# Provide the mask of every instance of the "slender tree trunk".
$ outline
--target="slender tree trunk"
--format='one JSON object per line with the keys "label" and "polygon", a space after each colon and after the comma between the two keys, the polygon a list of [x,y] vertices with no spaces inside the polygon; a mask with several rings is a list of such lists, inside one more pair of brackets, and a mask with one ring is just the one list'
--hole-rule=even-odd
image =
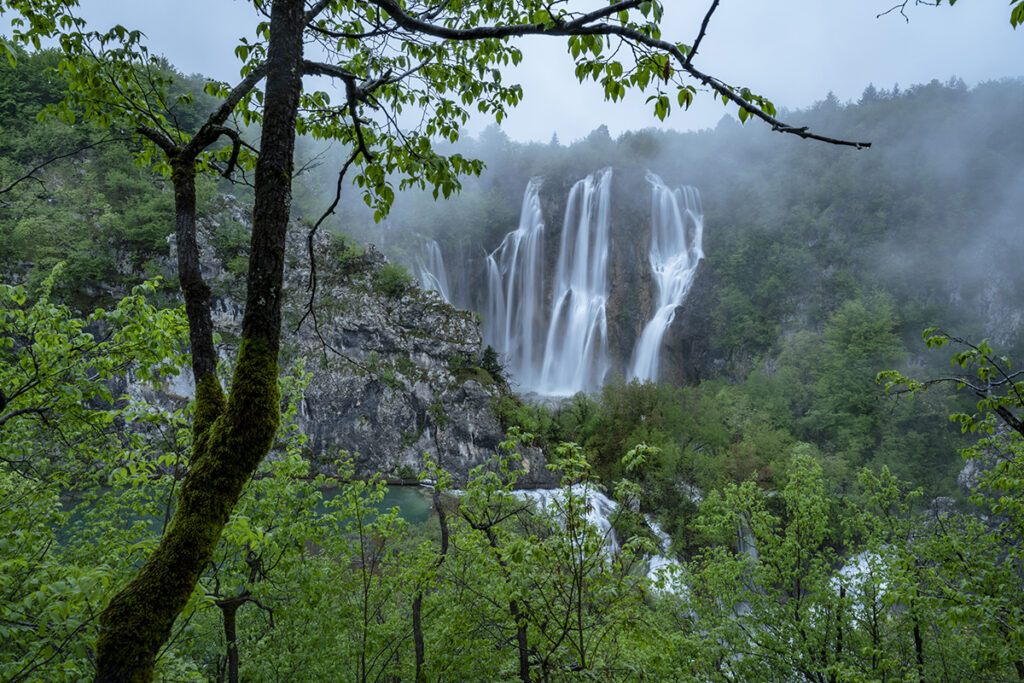
{"label": "slender tree trunk", "polygon": [[216,547],[222,531],[246,483],[271,446],[279,422],[278,359],[285,238],[290,208],[290,189],[297,109],[300,92],[304,4],[302,0],[273,0],[268,48],[266,95],[260,157],[257,164],[254,215],[246,306],[243,316],[242,335],[230,394],[226,399],[213,371],[217,356],[207,354],[209,310],[208,293],[198,273],[198,253],[188,239],[194,240],[194,173],[184,167],[175,179],[176,199],[186,212],[178,217],[179,262],[186,266],[181,274],[193,348],[196,391],[191,470],[180,488],[176,509],[166,534],[133,581],[120,591],[100,615],[96,682],[151,681],[156,654],[170,636],[172,625],[187,602]]}
{"label": "slender tree trunk", "polygon": [[[415,656],[415,683],[425,683],[426,677],[423,667],[425,662],[425,645],[422,627],[422,607],[423,591],[422,586],[417,592],[413,603],[412,615]],[[441,567],[446,557],[449,543],[449,530],[446,514],[443,508],[439,492],[435,486],[432,498],[434,506],[437,511],[441,533],[441,544],[440,553],[433,567],[434,572]]]}
{"label": "slender tree trunk", "polygon": [[921,683],[927,683],[924,670],[924,662],[923,639],[921,633],[919,619],[915,607],[913,599],[910,606],[911,617],[913,622],[913,635],[916,667],[919,679]]}
{"label": "slender tree trunk", "polygon": [[221,600],[217,602],[217,606],[222,610],[223,624],[226,646],[228,683],[239,683],[239,657],[237,645],[236,618],[239,607],[247,601],[247,593],[238,597]]}
{"label": "slender tree trunk", "polygon": [[215,374],[217,358],[213,342],[213,326],[210,305],[210,288],[202,276],[199,250],[196,232],[196,180],[195,157],[192,153],[179,155],[172,160],[172,179],[175,197],[175,235],[178,276],[186,306],[186,313],[189,324],[190,347],[194,377],[198,383],[200,379]]}
{"label": "slender tree trunk", "polygon": [[525,622],[521,615],[517,601],[513,599],[509,605],[511,615],[516,624],[516,635],[519,665],[519,676],[522,683],[532,683],[532,678],[530,674],[529,653],[529,647]]}

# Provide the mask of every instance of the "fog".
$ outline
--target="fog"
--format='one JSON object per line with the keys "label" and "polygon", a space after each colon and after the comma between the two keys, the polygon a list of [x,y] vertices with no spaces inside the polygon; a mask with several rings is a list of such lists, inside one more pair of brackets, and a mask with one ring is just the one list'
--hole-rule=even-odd
{"label": "fog", "polygon": [[1021,346],[1024,322],[1014,299],[1024,286],[1019,266],[1024,258],[1024,195],[1019,189],[1024,181],[1024,143],[1019,135],[1024,117],[1024,79],[990,82],[971,88],[958,79],[900,88],[868,88],[852,102],[829,97],[808,108],[785,113],[831,134],[871,140],[872,149],[856,150],[796,139],[724,117],[713,130],[682,133],[649,129],[613,137],[602,127],[571,143],[517,143],[494,127],[452,149],[484,159],[488,166],[479,179],[467,179],[461,196],[438,202],[428,193],[401,193],[389,218],[375,226],[355,191],[346,195],[349,213],[334,223],[335,228],[377,245],[397,259],[414,267],[426,239],[437,239],[450,262],[466,262],[493,248],[516,226],[523,190],[534,175],[544,177],[549,202],[565,201],[552,194],[600,167],[614,165],[618,179],[651,169],[672,185],[694,185],[704,196],[707,258],[725,277],[735,277],[735,260],[751,234],[763,235],[786,252],[776,264],[751,263],[750,296],[757,296],[757,268],[781,268],[792,281],[791,325],[821,326],[835,301],[876,288],[890,293],[900,302],[904,337],[913,340],[924,326],[939,325],[976,339],[988,337],[1002,345]]}

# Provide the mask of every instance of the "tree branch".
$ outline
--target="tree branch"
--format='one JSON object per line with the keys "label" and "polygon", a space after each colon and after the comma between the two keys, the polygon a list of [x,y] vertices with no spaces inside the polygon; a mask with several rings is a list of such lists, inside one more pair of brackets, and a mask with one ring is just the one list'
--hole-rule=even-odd
{"label": "tree branch", "polygon": [[42,162],[34,167],[29,171],[6,186],[0,189],[0,195],[10,192],[18,185],[27,180],[34,180],[45,186],[34,174],[54,162],[67,158],[75,156],[85,151],[106,143],[126,140],[128,138],[116,137],[107,137],[96,142],[81,146],[72,151],[52,157]]}
{"label": "tree branch", "polygon": [[156,145],[172,160],[181,153],[181,148],[164,132],[152,127],[143,125],[138,125],[135,129],[137,133],[148,139]]}
{"label": "tree branch", "polygon": [[719,4],[719,0],[713,0],[713,1],[704,17],[698,34],[686,56],[685,65],[688,67],[697,51],[699,46],[706,34],[711,17],[716,10]]}
{"label": "tree branch", "polygon": [[794,127],[779,120],[744,99],[725,83],[694,68],[677,45],[650,36],[633,28],[603,23],[591,23],[595,20],[638,5],[637,0],[629,0],[617,3],[583,16],[569,23],[548,25],[542,24],[495,25],[466,28],[454,28],[431,23],[407,14],[395,0],[366,0],[371,4],[383,9],[398,26],[407,30],[446,40],[459,41],[471,41],[485,39],[498,39],[531,35],[571,36],[576,35],[594,35],[617,36],[631,43],[667,53],[676,59],[683,71],[737,106],[770,125],[773,131],[790,134],[806,139],[813,139],[836,145],[849,146],[859,149],[871,147],[871,143],[844,140],[816,134],[809,131],[807,127]]}
{"label": "tree branch", "polygon": [[28,408],[17,409],[3,415],[0,415],[0,429],[10,420],[21,415],[32,414],[37,414],[45,423],[48,408],[44,407],[32,407]]}

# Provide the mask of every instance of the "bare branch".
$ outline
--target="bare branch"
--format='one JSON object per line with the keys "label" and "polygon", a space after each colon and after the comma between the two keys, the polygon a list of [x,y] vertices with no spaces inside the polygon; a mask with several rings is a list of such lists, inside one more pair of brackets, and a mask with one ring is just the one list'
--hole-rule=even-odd
{"label": "bare branch", "polygon": [[[903,17],[905,21],[909,23],[909,17],[906,12],[907,5],[910,4],[910,0],[903,0],[903,1],[876,15],[876,19],[887,15],[894,12],[898,12]],[[914,5],[938,6],[940,4],[939,0],[914,0]]]}
{"label": "bare branch", "polygon": [[704,17],[698,34],[686,56],[685,65],[688,67],[697,51],[699,46],[706,34],[711,17],[716,10],[719,4],[719,0],[713,0],[713,1]]}
{"label": "bare branch", "polygon": [[314,305],[317,286],[317,275],[314,242],[316,233],[321,225],[335,210],[340,201],[343,185],[343,179],[358,153],[356,149],[349,157],[339,172],[337,180],[335,197],[332,202],[310,229],[307,235],[307,247],[310,264],[310,273],[307,284],[307,290],[311,292],[306,311],[295,327],[293,333],[298,332],[306,318],[312,316],[317,334],[325,345],[329,346],[320,334]]}

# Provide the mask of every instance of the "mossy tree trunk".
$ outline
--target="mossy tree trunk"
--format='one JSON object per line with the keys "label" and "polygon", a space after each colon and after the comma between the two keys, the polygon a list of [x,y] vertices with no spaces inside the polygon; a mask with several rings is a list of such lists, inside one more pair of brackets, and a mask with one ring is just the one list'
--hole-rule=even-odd
{"label": "mossy tree trunk", "polygon": [[[196,389],[191,468],[180,489],[172,521],[160,544],[135,578],[115,596],[100,616],[97,681],[151,681],[155,659],[214,552],[223,529],[248,480],[270,448],[278,426],[280,403],[277,381],[285,239],[289,213],[296,116],[300,96],[304,7],[303,0],[274,0],[272,7],[266,74],[267,79],[261,148],[256,170],[255,201],[246,303],[239,350],[230,392],[226,396],[216,376],[208,287],[199,272],[199,254],[195,239],[195,149],[161,145],[172,160],[176,200],[179,273],[189,321]],[[207,132],[215,138],[225,131],[214,128]]]}

